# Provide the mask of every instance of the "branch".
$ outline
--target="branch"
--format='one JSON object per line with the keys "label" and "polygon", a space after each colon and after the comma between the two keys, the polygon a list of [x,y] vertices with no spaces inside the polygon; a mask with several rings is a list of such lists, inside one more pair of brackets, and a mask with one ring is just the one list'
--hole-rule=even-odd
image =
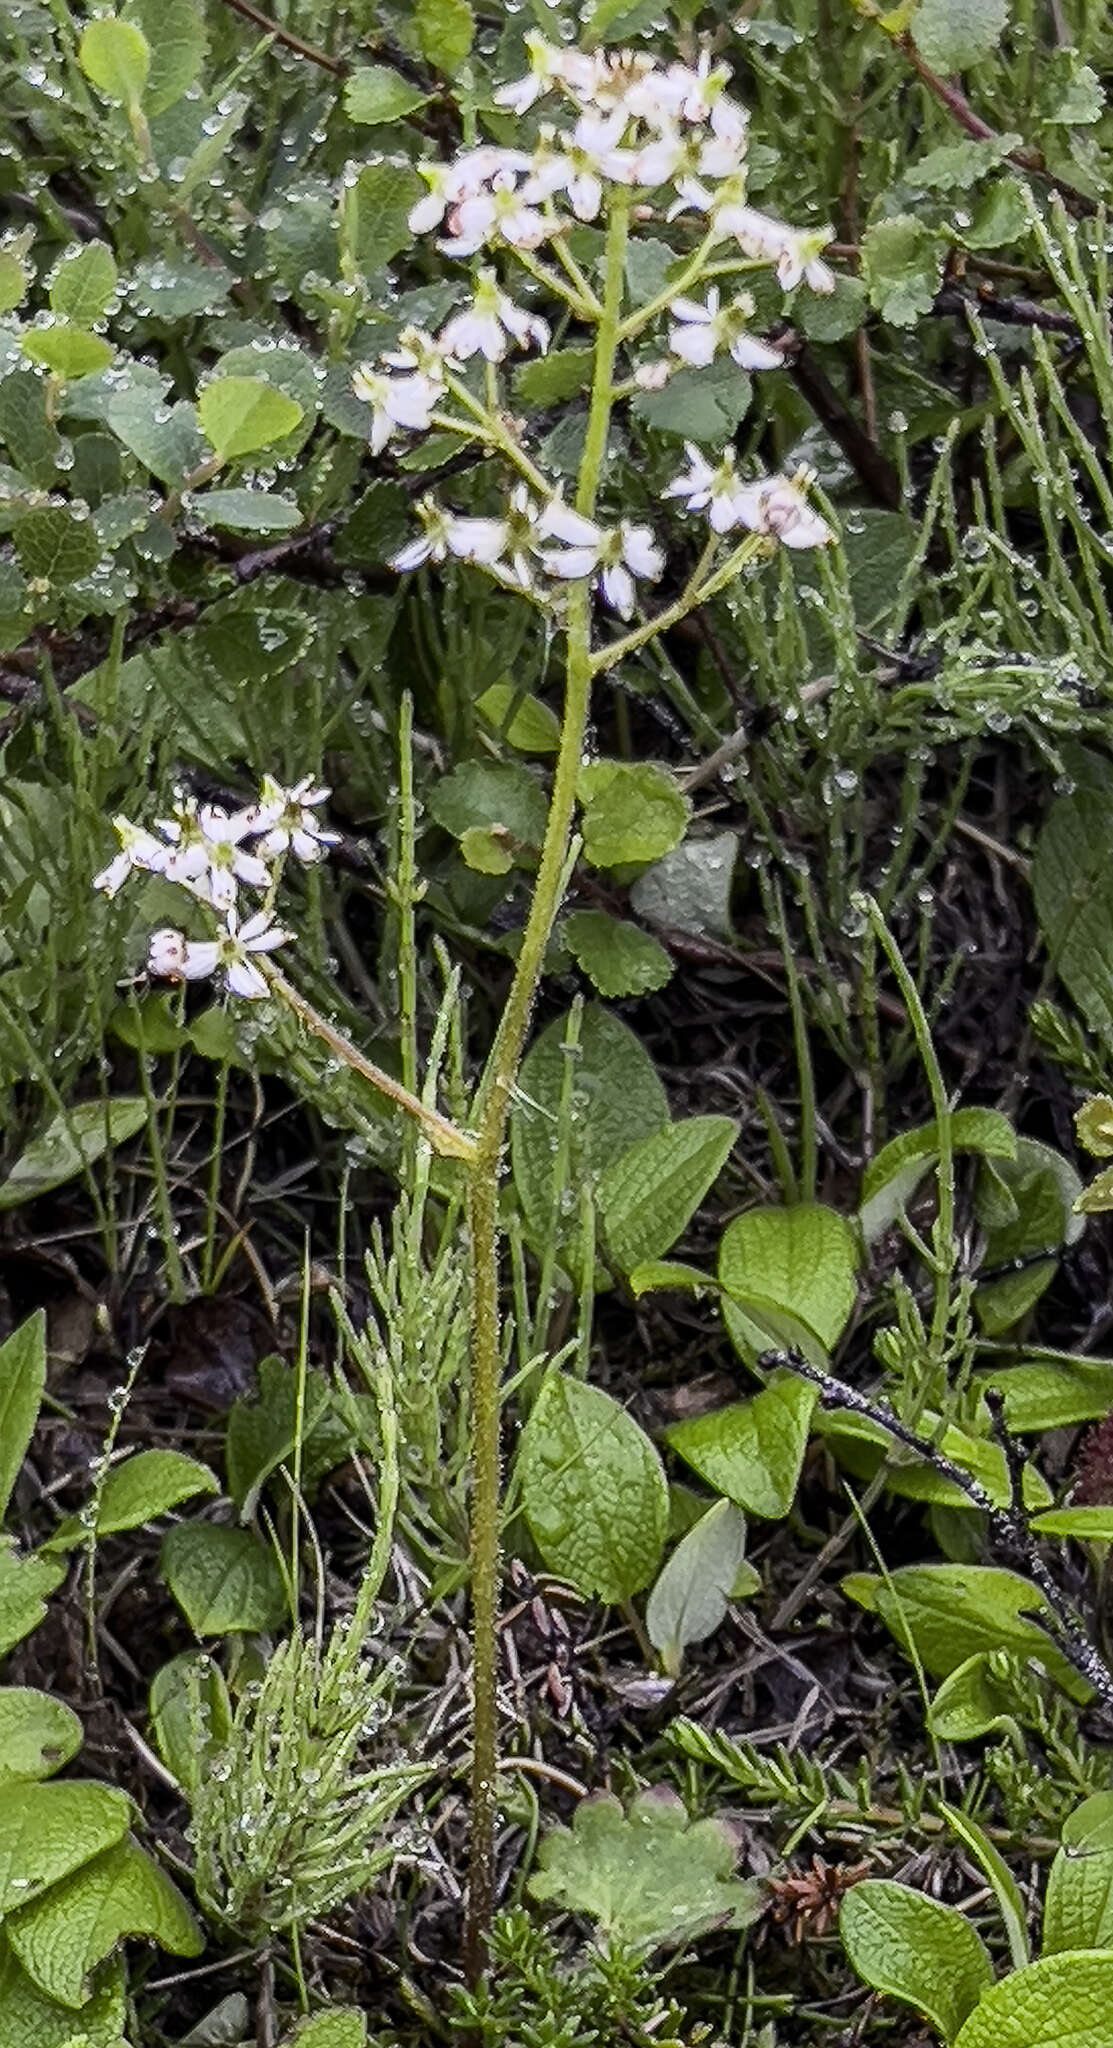
{"label": "branch", "polygon": [[1081,330],[1072,315],[1024,298],[1000,298],[987,288],[971,296],[951,287],[946,287],[936,295],[932,308],[935,315],[966,314],[971,311],[1004,324],[1024,326],[1062,335],[1074,341],[1081,340]]}
{"label": "branch", "polygon": [[819,1387],[824,1407],[857,1413],[883,1428],[962,1493],[986,1518],[992,1548],[1017,1562],[1045,1599],[1052,1620],[1044,1625],[1072,1667],[1109,1708],[1113,1710],[1113,1673],[1090,1641],[1076,1613],[1041,1556],[1023,1502],[1024,1452],[1005,1428],[1001,1398],[986,1394],[996,1437],[1002,1449],[1010,1482],[1010,1505],[1000,1509],[978,1480],[897,1417],[887,1403],[875,1401],[811,1364],[796,1351],[767,1351],[758,1361],[764,1368],[785,1367]]}
{"label": "branch", "polygon": [[[977,140],[996,141],[1000,139],[994,129],[975,113],[960,86],[934,72],[926,63],[909,32],[905,32],[895,40],[910,64],[927,89],[949,113],[966,134]],[[1027,146],[1006,153],[1006,160],[1016,168],[1042,179],[1058,192],[1076,213],[1091,216],[1098,211],[1097,204],[1090,198],[1049,171],[1040,152]]]}
{"label": "branch", "polygon": [[338,78],[346,78],[350,69],[346,61],[334,58],[324,51],[277,23],[249,0],[224,0],[224,4],[280,43]]}
{"label": "branch", "polygon": [[854,417],[803,339],[780,337],[778,346],[788,344],[788,365],[794,380],[874,501],[887,509],[899,510],[902,502],[899,472]]}

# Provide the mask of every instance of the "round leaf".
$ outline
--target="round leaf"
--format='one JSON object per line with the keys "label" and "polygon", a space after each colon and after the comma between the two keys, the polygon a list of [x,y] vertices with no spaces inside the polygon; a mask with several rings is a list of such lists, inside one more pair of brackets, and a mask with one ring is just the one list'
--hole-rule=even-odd
{"label": "round leaf", "polygon": [[11,1687],[0,1689],[0,1786],[17,1781],[39,1781],[50,1777],[74,1757],[82,1746],[83,1732],[79,1717],[63,1702],[46,1693],[31,1688]]}
{"label": "round leaf", "polygon": [[261,1631],[277,1626],[287,1613],[286,1591],[272,1555],[250,1530],[195,1523],[174,1526],[163,1541],[162,1566],[168,1586],[198,1636]]}
{"label": "round leaf", "polygon": [[53,1888],[41,1899],[6,1918],[5,1933],[28,1974],[47,1995],[73,2010],[80,2007],[88,1993],[87,1977],[125,1935],[148,1936],[176,1955],[196,1956],[205,1945],[196,1922],[179,1890],[130,1836],[107,1850]]}
{"label": "round leaf", "polygon": [[744,1308],[781,1310],[806,1326],[829,1353],[843,1331],[856,1302],[856,1247],[850,1226],[834,1211],[814,1203],[794,1206],[755,1208],[734,1219],[721,1239],[718,1276],[726,1292]]}
{"label": "round leaf", "polygon": [[222,461],[249,455],[286,437],[302,420],[303,406],[262,377],[231,376],[215,379],[206,386],[198,398],[198,415],[203,430]]}
{"label": "round leaf", "polygon": [[107,1786],[81,1782],[55,1784],[21,1783],[7,1786],[0,1807],[0,1912],[5,1914],[30,1902],[122,1838],[128,1827],[130,1803],[123,1793]]}

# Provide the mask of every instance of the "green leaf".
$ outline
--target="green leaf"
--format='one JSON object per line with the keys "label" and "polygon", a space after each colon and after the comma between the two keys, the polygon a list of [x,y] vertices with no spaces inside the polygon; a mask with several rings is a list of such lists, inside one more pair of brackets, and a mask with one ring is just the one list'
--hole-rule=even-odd
{"label": "green leaf", "polygon": [[708,1116],[681,1120],[636,1142],[603,1173],[597,1188],[597,1203],[609,1254],[624,1273],[644,1262],[659,1260],[677,1240],[720,1173],[739,1134],[739,1125],[728,1117]]}
{"label": "green leaf", "polygon": [[289,498],[271,491],[242,487],[223,489],[210,489],[189,495],[187,505],[190,517],[205,525],[247,533],[290,532],[302,524],[302,513],[297,504]]}
{"label": "green leaf", "polygon": [[840,1912],[840,1930],[849,1961],[863,1980],[877,1990],[908,2003],[925,2016],[948,2044],[953,2043],[969,2014],[993,1982],[993,1967],[986,1947],[968,1919],[957,1909],[890,1880],[865,1880],[854,1885],[844,1896]]}
{"label": "green leaf", "polygon": [[1008,24],[1010,0],[920,0],[911,24],[913,37],[921,54],[930,68],[945,75],[963,70],[983,60],[995,51]]}
{"label": "green leaf", "polygon": [[475,708],[493,729],[513,747],[524,753],[549,754],[556,752],[559,746],[560,722],[548,705],[511,682],[493,683],[476,701]]}
{"label": "green leaf", "polygon": [[753,1398],[674,1425],[666,1434],[670,1447],[719,1492],[748,1513],[767,1519],[779,1519],[788,1513],[794,1499],[818,1391],[796,1374],[775,1372],[767,1387]]}
{"label": "green leaf", "polygon": [[618,1801],[606,1793],[581,1800],[570,1828],[556,1828],[543,1837],[528,1888],[536,1899],[589,1916],[596,1924],[598,1940],[649,1950],[682,1945],[714,1930],[743,1930],[758,1917],[762,1898],[758,1884],[736,1879],[737,1843],[726,1825],[713,1817],[691,1822],[681,1799],[667,1787],[655,1787],[637,1794],[625,1815]]}
{"label": "green leaf", "polygon": [[984,139],[962,139],[937,147],[905,169],[902,175],[905,182],[922,190],[944,193],[969,190],[999,165],[1022,141],[1020,134],[1007,133]]}
{"label": "green leaf", "polygon": [[833,291],[822,295],[804,291],[798,297],[793,308],[793,321],[809,339],[822,343],[834,343],[861,329],[868,316],[866,287],[860,278],[838,275]]}
{"label": "green leaf", "polygon": [[1069,1816],[1062,1829],[1062,1844],[1051,1867],[1046,1890],[1042,1948],[1045,1956],[1071,1950],[1113,1949],[1113,1794],[1105,1792],[1093,1795]]}
{"label": "green leaf", "polygon": [[30,272],[21,249],[10,245],[0,244],[0,316],[10,313],[20,305],[25,297],[30,279]]}
{"label": "green leaf", "polygon": [[470,54],[475,32],[475,16],[468,0],[417,0],[413,20],[422,54],[428,64],[446,78],[453,79],[459,75]]}
{"label": "green leaf", "polygon": [[1092,1030],[1103,1040],[1113,1036],[1113,767],[1082,749],[1069,749],[1066,763],[1075,788],[1052,803],[1037,845],[1032,871],[1033,894],[1037,918],[1054,967]]}
{"label": "green leaf", "polygon": [[255,1399],[236,1401],[229,1415],[226,1434],[225,1451],[228,1488],[244,1522],[252,1519],[265,1481],[292,1455],[300,1428],[303,1446],[330,1404],[330,1387],[323,1374],[310,1369],[305,1376],[304,1397],[299,1415],[299,1382],[297,1372],[277,1356],[267,1356],[256,1367],[257,1393]]}
{"label": "green leaf", "polygon": [[540,409],[562,404],[575,397],[590,385],[594,353],[591,348],[569,348],[557,350],[519,366],[513,374],[514,397],[523,404]]}
{"label": "green leaf", "polygon": [[646,1292],[661,1291],[691,1292],[699,1295],[716,1292],[716,1283],[702,1270],[682,1262],[651,1261],[634,1268],[627,1276],[628,1286],[636,1299]]}
{"label": "green leaf", "polygon": [[118,1097],[105,1102],[89,1101],[75,1103],[67,1112],[53,1117],[42,1132],[20,1154],[5,1181],[0,1186],[0,1211],[20,1206],[67,1182],[110,1150],[134,1137],[146,1124],[147,1108],[142,1098]]}
{"label": "green leaf", "polygon": [[345,112],[352,121],[369,125],[392,122],[401,119],[427,104],[430,96],[416,88],[390,67],[379,65],[358,68],[347,80],[343,95]]}
{"label": "green leaf", "polygon": [[59,505],[29,511],[18,519],[13,530],[13,538],[20,565],[27,577],[49,585],[55,593],[63,593],[69,585],[88,575],[101,557],[100,543],[90,520],[79,518],[74,512]]}
{"label": "green leaf", "polygon": [[158,391],[137,384],[114,394],[108,406],[107,423],[113,433],[146,469],[170,489],[179,489],[187,476],[200,466],[207,452],[198,428],[197,408],[185,399],[169,407]]}
{"label": "green leaf", "polygon": [[9,374],[0,381],[0,444],[6,446],[8,460],[39,488],[50,489],[54,482],[62,443],[56,427],[46,414],[46,384],[31,368],[24,371]]}
{"label": "green leaf", "polygon": [[713,1635],[725,1618],[745,1555],[746,1523],[740,1511],[727,1499],[715,1503],[683,1538],[663,1568],[650,1593],[646,1613],[646,1630],[667,1674],[675,1676],[680,1670],[684,1649]]}
{"label": "green leaf", "polygon": [[631,905],[645,921],[699,937],[733,937],[730,903],[739,842],[737,833],[730,831],[703,838],[687,838],[636,878],[631,891]]}
{"label": "green leaf", "polygon": [[124,1837],[131,1813],[129,1799],[115,1788],[83,1782],[48,1783],[24,1782],[7,1786],[0,1804],[0,1913],[6,1914],[29,1903]]}
{"label": "green leaf", "polygon": [[[889,1143],[871,1160],[863,1176],[859,1222],[867,1245],[872,1245],[895,1221],[938,1156],[938,1123],[934,1123],[903,1133]],[[973,1151],[991,1159],[1015,1159],[1017,1151],[1017,1139],[1008,1118],[990,1109],[968,1108],[955,1111],[950,1118],[953,1151]]]}
{"label": "green leaf", "polygon": [[520,850],[535,856],[543,841],[548,808],[543,787],[534,774],[522,764],[479,761],[462,762],[450,774],[434,782],[427,800],[430,814],[441,827],[460,840],[470,828],[499,829],[509,842],[507,850],[514,854]]}
{"label": "green leaf", "polygon": [[289,2037],[289,2048],[366,2048],[367,2036],[366,2018],[362,2012],[354,2008],[334,2007],[302,2023],[293,2036]]}
{"label": "green leaf", "polygon": [[1037,1433],[1102,1418],[1113,1409],[1113,1362],[1066,1358],[1055,1361],[1031,1361],[979,1374],[979,1385],[998,1389],[1004,1397],[1006,1426],[1015,1434]]}
{"label": "green leaf", "polygon": [[899,215],[868,226],[862,242],[862,274],[872,306],[892,325],[909,328],[929,312],[941,283],[945,245],[925,223],[910,215]]}
{"label": "green leaf", "polygon": [[108,1956],[126,1935],[148,1937],[173,1954],[195,1957],[205,1947],[202,1935],[180,1891],[133,1839],[126,1837],[51,1889],[46,1897],[9,1915],[4,1925],[12,1947],[29,1975],[47,1996],[77,2010],[88,1996],[88,1974]]}
{"label": "green leaf", "polygon": [[753,390],[751,378],[726,355],[706,368],[679,370],[661,392],[640,392],[632,402],[631,412],[644,426],[671,438],[721,448],[734,434],[749,410]]}
{"label": "green leaf", "polygon": [[1015,1713],[1018,1689],[1016,1683],[1000,1673],[1001,1652],[982,1651],[967,1659],[943,1680],[932,1701],[929,1715],[931,1728],[939,1740],[953,1742],[976,1740],[992,1732],[1018,1731]]}
{"label": "green leaf", "polygon": [[122,2036],[128,2019],[122,1966],[112,1962],[98,1972],[92,1997],[83,2005],[79,2015],[45,1997],[22,1968],[14,1954],[5,1947],[0,1949],[0,2004],[2,2048],[128,2048]]}
{"label": "green leaf", "polygon": [[356,253],[361,270],[367,277],[379,272],[415,240],[408,224],[408,216],[416,202],[428,189],[411,165],[379,160],[366,165],[360,173],[355,189],[358,214],[355,242]]}
{"label": "green leaf", "polygon": [[25,331],[21,344],[24,354],[54,375],[66,381],[76,381],[88,375],[99,373],[112,361],[115,351],[112,345],[102,337],[62,322],[51,325],[37,326]]}
{"label": "green leaf", "polygon": [[954,2048],[1107,2048],[1113,1995],[1113,1953],[1106,1951],[1076,1951],[1044,1957],[989,1988],[955,2040]]}
{"label": "green leaf", "polygon": [[977,1215],[987,1232],[982,1262],[986,1269],[1005,1266],[1047,1249],[1052,1255],[1045,1263],[1028,1264],[1024,1270],[979,1286],[975,1301],[979,1324],[990,1337],[1010,1328],[1024,1316],[1051,1283],[1057,1269],[1054,1255],[1060,1247],[1077,1242],[1086,1226],[1074,1209],[1083,1184],[1072,1163],[1054,1148],[1024,1136],[1018,1136],[1015,1161],[982,1162],[976,1196]]}
{"label": "green leaf", "polygon": [[610,868],[658,859],[680,843],[689,820],[691,805],[668,770],[651,762],[628,763],[606,760],[589,763],[580,770],[576,789],[581,804],[584,856],[593,867]]}
{"label": "green leaf", "polygon": [[1022,1658],[1036,1657],[1073,1699],[1089,1698],[1089,1687],[1068,1664],[1039,1623],[1029,1617],[1047,1612],[1042,1594],[1021,1576],[999,1568],[949,1564],[900,1567],[890,1573],[888,1582],[868,1573],[853,1573],[842,1581],[843,1593],[880,1617],[898,1641],[907,1648],[910,1637],[927,1672],[943,1678],[979,1651],[1007,1649]]}
{"label": "green leaf", "polygon": [[86,77],[106,98],[129,107],[138,106],[150,71],[151,53],[147,40],[139,28],[112,15],[102,15],[89,22],[82,35],[78,51],[79,64]]}
{"label": "green leaf", "polygon": [[104,317],[117,285],[117,268],[111,249],[102,241],[94,240],[63,253],[50,286],[50,305],[55,314],[79,327],[91,327]]}
{"label": "green leaf", "polygon": [[132,274],[128,294],[130,304],[143,315],[172,323],[219,307],[226,298],[234,280],[231,272],[221,267],[195,260],[176,257],[172,267],[159,257],[139,263]]}
{"label": "green leaf", "polygon": [[73,1758],[82,1747],[83,1731],[79,1717],[63,1702],[49,1694],[30,1688],[0,1687],[0,1788],[14,1782],[47,1780]]}
{"label": "green leaf", "polygon": [[127,15],[136,19],[150,46],[151,66],[144,94],[144,109],[154,118],[179,101],[199,76],[208,45],[208,36],[202,7],[197,0],[129,0]]}
{"label": "green leaf", "polygon": [[412,533],[411,501],[403,486],[395,480],[379,478],[371,483],[344,523],[337,538],[336,556],[339,563],[363,567],[382,567]]}
{"label": "green leaf", "polygon": [[227,1745],[232,1723],[232,1708],[223,1673],[208,1652],[188,1651],[172,1659],[157,1671],[150,1687],[149,1708],[154,1737],[164,1763],[192,1802],[212,1754]]}
{"label": "green leaf", "polygon": [[1032,1531],[1042,1535],[1085,1541],[1113,1541],[1113,1507],[1093,1505],[1052,1509],[1031,1518]]}
{"label": "green leaf", "polygon": [[16,1479],[31,1441],[45,1384],[46,1362],[46,1314],[40,1309],[23,1322],[0,1346],[0,1521],[4,1519]]}
{"label": "green leaf", "polygon": [[1016,1880],[1000,1853],[974,1818],[940,1799],[940,1811],[982,1872],[994,1894],[1005,1926],[1013,1969],[1022,1969],[1032,1959],[1025,1904]]}
{"label": "green leaf", "polygon": [[637,926],[598,909],[569,912],[559,930],[569,951],[598,994],[610,999],[646,994],[664,986],[673,974],[673,961],[664,946]]}
{"label": "green leaf", "polygon": [[776,1343],[781,1331],[799,1323],[825,1354],[834,1349],[857,1300],[855,1239],[849,1225],[837,1212],[817,1204],[800,1204],[789,1207],[771,1206],[749,1210],[729,1224],[720,1244],[718,1271],[721,1286],[744,1313],[747,1339],[757,1332],[759,1351],[763,1332]]}
{"label": "green leaf", "polygon": [[668,1521],[668,1489],[659,1455],[644,1431],[609,1394],[555,1370],[547,1377],[522,1434],[516,1471],[527,1521],[545,1563],[585,1594],[615,1603],[644,1588],[653,1578],[663,1549]]}
{"label": "green leaf", "polygon": [[469,826],[460,837],[460,853],[467,866],[475,872],[495,876],[508,874],[514,866],[514,856],[504,827]]}
{"label": "green leaf", "polygon": [[282,1579],[270,1550],[249,1530],[194,1522],[175,1526],[165,1535],[162,1551],[162,1569],[169,1588],[198,1637],[241,1632],[260,1632],[277,1626],[287,1614],[287,1601]]}
{"label": "green leaf", "polygon": [[234,376],[218,377],[203,387],[197,403],[201,427],[222,461],[249,455],[280,441],[301,422],[303,406],[263,377]]}
{"label": "green leaf", "polygon": [[[822,1411],[815,1421],[815,1430],[834,1446],[841,1462],[854,1472],[871,1479],[886,1457],[891,1461],[886,1483],[891,1491],[905,1497],[961,1509],[970,1507],[969,1499],[955,1482],[936,1471],[930,1463],[894,1441],[882,1422],[871,1417],[840,1410]],[[925,1438],[937,1443],[942,1454],[978,1480],[996,1507],[1007,1508],[1012,1496],[1012,1483],[1002,1447],[953,1424],[943,1425],[939,1416],[926,1410],[919,1421]],[[1029,1463],[1023,1475],[1024,1504],[1031,1509],[1045,1508],[1051,1500],[1050,1490],[1037,1468]]]}
{"label": "green leaf", "polygon": [[18,1553],[9,1539],[0,1538],[0,1657],[39,1625],[46,1613],[45,1601],[66,1576],[65,1562],[34,1553],[25,1556]]}
{"label": "green leaf", "polygon": [[101,1493],[96,1527],[99,1536],[125,1531],[151,1523],[186,1500],[202,1493],[219,1493],[218,1482],[208,1466],[178,1451],[153,1449],[134,1453],[110,1469]]}
{"label": "green leaf", "polygon": [[[637,1141],[669,1122],[668,1099],[649,1057],[628,1025],[598,1005],[584,1006],[578,1045],[570,1067],[574,1082],[569,1144],[569,1187],[594,1187],[605,1168]],[[568,1234],[555,1211],[554,1150],[570,1057],[564,1049],[568,1018],[558,1018],[540,1034],[523,1062],[511,1124],[511,1152],[515,1187],[532,1242],[542,1244],[550,1233]]]}

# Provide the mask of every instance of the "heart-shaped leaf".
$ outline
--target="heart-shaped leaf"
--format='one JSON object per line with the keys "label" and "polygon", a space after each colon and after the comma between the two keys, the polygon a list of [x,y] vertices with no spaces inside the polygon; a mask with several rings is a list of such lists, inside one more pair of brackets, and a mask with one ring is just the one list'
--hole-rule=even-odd
{"label": "heart-shaped leaf", "polygon": [[683,1803],[672,1790],[660,1786],[638,1794],[625,1815],[619,1802],[608,1794],[583,1800],[576,1811],[571,1829],[558,1828],[543,1838],[529,1888],[534,1897],[592,1917],[600,1937],[649,1950],[683,1944],[712,1929],[744,1929],[760,1912],[761,1892],[756,1883],[736,1879],[737,1845],[727,1826],[713,1818],[691,1823]]}

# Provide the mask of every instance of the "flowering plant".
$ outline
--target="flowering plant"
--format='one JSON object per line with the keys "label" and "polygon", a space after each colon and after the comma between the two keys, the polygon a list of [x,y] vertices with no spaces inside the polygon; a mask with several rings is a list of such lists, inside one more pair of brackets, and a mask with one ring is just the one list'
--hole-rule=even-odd
{"label": "flowering plant", "polygon": [[[329,792],[307,778],[286,789],[267,778],[256,802],[236,811],[184,800],[151,830],[118,818],[119,851],[96,881],[110,895],[136,870],[179,883],[210,928],[203,938],[166,926],[149,940],[149,972],[182,981],[219,973],[232,996],[281,999],[337,1053],[413,1117],[434,1149],[461,1162],[468,1184],[473,1310],[472,1602],[475,1652],[471,1930],[476,1943],[492,1908],[497,1790],[495,1663],[498,1570],[500,1337],[497,1204],[508,1115],[550,934],[565,886],[592,684],[779,549],[823,548],[834,535],[809,498],[810,474],[753,475],[728,444],[714,459],[690,442],[685,466],[663,486],[651,524],[610,503],[605,471],[615,409],[718,362],[772,375],[784,359],[776,342],[754,331],[754,300],[737,280],[765,267],[785,291],[831,292],[836,279],[822,256],[827,230],[792,227],[754,210],[746,195],[747,113],[728,93],[728,68],[710,61],[662,64],[639,52],[568,50],[528,36],[529,72],[496,92],[498,105],[535,129],[530,148],[471,144],[451,160],[420,165],[426,191],[410,211],[410,227],[454,261],[474,264],[470,298],[434,332],[415,326],[352,373],[373,456],[435,433],[483,460],[499,502],[461,511],[429,493],[417,501],[418,532],[392,555],[400,575],[451,561],[466,563],[545,615],[564,644],[564,710],[537,876],[508,998],[465,1128],[375,1066],[319,1016],[280,971],[272,956],[292,938],[274,914],[285,861],[318,862],[337,836],[320,823]],[[547,351],[556,329],[591,335],[590,385],[574,490],[549,469],[531,421],[520,417],[504,378],[510,355]],[[659,222],[682,223],[692,245],[642,297],[630,290],[631,237]],[[695,561],[670,576],[669,516],[676,506],[697,523]],[[593,611],[594,593],[629,629],[619,635]],[[670,578],[663,601],[649,609],[649,590]]]}

